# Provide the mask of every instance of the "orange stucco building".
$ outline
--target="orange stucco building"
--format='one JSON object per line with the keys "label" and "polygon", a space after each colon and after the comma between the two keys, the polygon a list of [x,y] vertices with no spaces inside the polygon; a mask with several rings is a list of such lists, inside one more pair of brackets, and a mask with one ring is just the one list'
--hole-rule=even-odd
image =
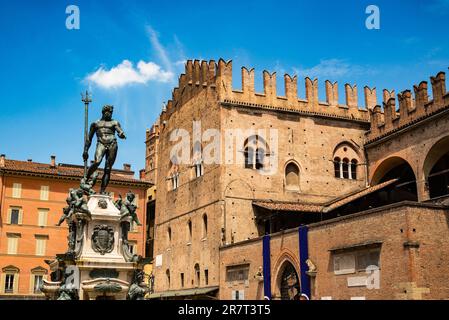
{"label": "orange stucco building", "polygon": [[[20,161],[6,159],[5,155],[0,155],[0,295],[0,299],[11,298],[18,299],[22,298],[31,299],[45,297],[40,292],[39,283],[49,275],[49,269],[44,260],[53,259],[56,254],[67,252],[67,239],[68,229],[65,223],[60,226],[56,226],[62,214],[62,210],[66,205],[66,199],[69,189],[79,187],[79,181],[83,174],[83,166],[64,164],[56,164],[56,159],[52,155],[50,163],[38,163],[30,161]],[[133,244],[133,252],[145,257],[145,242],[146,208],[147,190],[151,184],[142,180],[136,179],[130,165],[125,164],[122,170],[113,170],[108,190],[116,200],[119,194],[124,195],[130,190],[135,193],[138,206],[137,213],[142,226],[135,225],[129,235],[130,240]]]}

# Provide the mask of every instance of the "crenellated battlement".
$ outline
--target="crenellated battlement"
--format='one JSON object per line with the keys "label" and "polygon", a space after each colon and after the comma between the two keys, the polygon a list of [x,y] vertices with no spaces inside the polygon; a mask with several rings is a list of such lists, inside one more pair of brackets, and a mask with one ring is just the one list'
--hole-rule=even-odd
{"label": "crenellated battlement", "polygon": [[382,94],[383,98],[382,107],[377,103],[376,88],[364,87],[364,107],[359,106],[357,85],[346,83],[344,87],[344,103],[340,103],[339,99],[340,95],[337,82],[325,81],[325,93],[326,101],[319,101],[318,79],[304,78],[305,98],[298,97],[298,77],[285,74],[283,78],[285,95],[280,97],[277,92],[277,76],[276,72],[263,71],[263,92],[255,92],[255,68],[241,67],[241,89],[237,90],[232,87],[233,80],[232,73],[232,60],[228,61],[221,59],[217,63],[213,60],[208,61],[188,60],[185,65],[185,72],[179,76],[178,85],[172,92],[172,99],[168,101],[166,107],[161,114],[161,121],[167,118],[175,110],[200,92],[211,89],[215,91],[219,102],[234,105],[244,105],[245,107],[264,108],[275,110],[302,112],[312,115],[319,115],[362,122],[371,123],[371,129],[367,136],[368,142],[409,123],[447,107],[449,103],[445,85],[445,73],[441,72],[430,78],[432,87],[433,99],[429,99],[428,84],[425,80],[418,85],[413,86],[413,91],[406,90],[398,94],[395,100],[395,91],[383,90]]}
{"label": "crenellated battlement", "polygon": [[337,82],[325,81],[326,95],[326,101],[323,102],[319,101],[318,86],[318,79],[313,79],[306,77],[304,81],[305,89],[305,98],[298,97],[298,77],[287,74],[284,75],[284,81],[285,95],[280,97],[277,93],[277,76],[276,72],[271,73],[265,69],[263,72],[263,92],[259,93],[255,91],[254,75],[255,73],[254,68],[249,69],[246,67],[241,67],[242,90],[236,90],[232,88],[232,61],[227,62],[220,58],[217,67],[217,80],[216,85],[220,100],[227,103],[258,107],[267,107],[274,109],[300,111],[327,116],[369,122],[369,115],[366,108],[376,105],[375,89],[369,89],[367,86],[365,91],[368,95],[365,100],[366,104],[364,109],[358,105],[357,85],[346,84],[344,88],[345,92],[346,104],[339,104],[339,95]]}
{"label": "crenellated battlement", "polygon": [[217,65],[214,60],[207,61],[193,60],[188,60],[185,64],[185,72],[180,75],[178,79],[178,85],[172,90],[172,98],[167,103],[165,107],[163,108],[161,116],[161,121],[166,120],[173,111],[187,101],[206,88],[215,88],[216,84],[217,70]]}
{"label": "crenellated battlement", "polygon": [[[428,88],[428,83],[425,81],[413,86],[413,95],[411,90],[407,89],[397,94],[397,101],[395,98],[395,94],[394,90],[390,91],[386,90],[383,91],[383,112],[381,106],[377,105],[370,110],[371,116],[371,128],[367,135],[367,144],[380,138],[405,127],[410,124],[442,111],[449,108],[449,93],[446,92],[445,79],[445,72],[439,72],[436,76],[430,78],[432,87],[433,99],[429,99]],[[398,110],[396,103],[398,101]]]}
{"label": "crenellated battlement", "polygon": [[232,60],[228,61],[221,59],[216,64],[214,60],[207,61],[188,60],[185,65],[185,72],[179,76],[178,85],[172,92],[172,99],[167,103],[166,108],[163,112],[162,120],[180,106],[202,90],[209,88],[216,90],[219,101],[234,104],[242,104],[249,107],[268,107],[272,109],[299,111],[332,117],[343,118],[369,123],[369,115],[367,108],[374,106],[376,102],[375,89],[365,88],[365,107],[358,107],[357,85],[344,85],[346,104],[339,104],[338,83],[326,80],[326,102],[319,101],[318,94],[318,79],[305,78],[304,82],[305,88],[305,98],[298,98],[298,77],[285,74],[284,78],[285,96],[279,96],[277,92],[277,76],[276,72],[263,71],[263,92],[259,93],[255,91],[255,72],[254,68],[241,67],[241,74],[242,88],[238,90],[232,88]]}

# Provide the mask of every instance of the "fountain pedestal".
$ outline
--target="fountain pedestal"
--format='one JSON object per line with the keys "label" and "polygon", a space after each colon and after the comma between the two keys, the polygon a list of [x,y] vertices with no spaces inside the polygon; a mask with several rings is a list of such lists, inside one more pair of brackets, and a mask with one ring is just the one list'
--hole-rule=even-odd
{"label": "fountain pedestal", "polygon": [[[86,221],[80,238],[81,228],[78,229],[76,252],[63,255],[58,255],[56,260],[50,264],[52,271],[62,270],[65,275],[60,281],[60,291],[68,286],[68,289],[77,288],[79,300],[107,299],[125,300],[129,288],[133,280],[134,273],[137,268],[137,256],[133,256],[129,251],[126,243],[127,231],[123,229],[123,224],[131,223],[130,217],[120,220],[120,212],[115,206],[110,196],[93,194],[89,197],[87,206],[91,214],[91,220]],[[54,296],[56,281],[44,281],[43,292],[48,292],[48,298]]]}

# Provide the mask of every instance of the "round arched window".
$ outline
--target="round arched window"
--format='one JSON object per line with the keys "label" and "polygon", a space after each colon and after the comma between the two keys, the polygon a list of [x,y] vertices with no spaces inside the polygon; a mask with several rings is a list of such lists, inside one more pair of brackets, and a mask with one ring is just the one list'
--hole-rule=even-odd
{"label": "round arched window", "polygon": [[356,180],[358,176],[359,157],[357,152],[353,149],[349,143],[343,143],[335,149],[333,156],[334,175],[337,178]]}

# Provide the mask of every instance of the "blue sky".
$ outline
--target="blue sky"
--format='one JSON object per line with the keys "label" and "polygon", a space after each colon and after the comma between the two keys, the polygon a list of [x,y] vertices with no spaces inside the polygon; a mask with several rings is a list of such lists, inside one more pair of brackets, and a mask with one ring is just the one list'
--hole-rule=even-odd
{"label": "blue sky", "polygon": [[[17,1],[0,2],[0,66],[1,118],[0,153],[5,153],[8,158],[48,162],[51,154],[56,154],[58,162],[82,164],[83,108],[79,93],[89,88],[93,94],[90,122],[99,117],[102,104],[115,105],[115,118],[120,120],[129,138],[120,142],[116,167],[129,162],[136,171],[144,167],[145,145],[145,129],[149,128],[160,112],[163,101],[168,100],[186,59],[233,59],[234,87],[240,88],[240,66],[256,67],[256,89],[262,91],[262,70],[277,71],[279,80],[285,72],[299,75],[299,96],[304,97],[304,76],[318,77],[320,85],[320,98],[324,100],[324,83],[326,79],[339,82],[340,102],[344,102],[343,83],[357,83],[359,88],[359,104],[363,104],[361,92],[364,85],[377,88],[379,99],[383,88],[394,89],[398,92],[409,88],[441,70],[446,71],[449,65],[449,0],[407,1],[354,0],[336,1],[158,1]],[[380,8],[380,30],[369,30],[365,27],[366,7],[372,3]],[[80,8],[80,30],[66,29],[66,7],[73,4]],[[283,94],[283,81],[278,80],[278,94]]]}

